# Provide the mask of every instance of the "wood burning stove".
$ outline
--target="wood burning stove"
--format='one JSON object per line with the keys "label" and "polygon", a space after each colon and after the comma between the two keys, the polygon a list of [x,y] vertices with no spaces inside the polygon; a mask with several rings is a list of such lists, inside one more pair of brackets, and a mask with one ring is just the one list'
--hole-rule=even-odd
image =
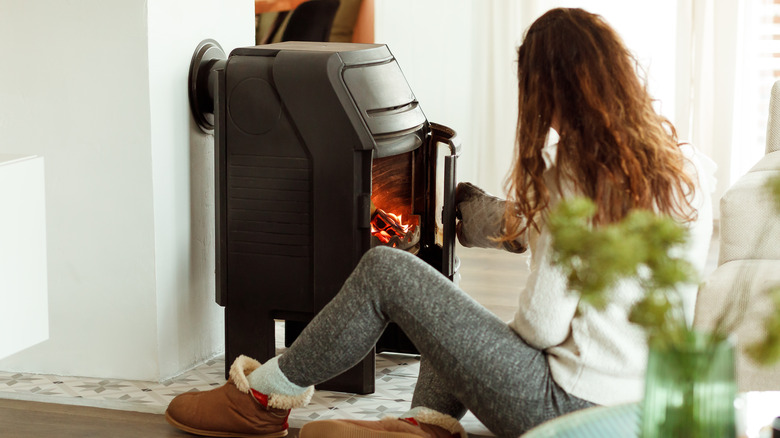
{"label": "wood burning stove", "polygon": [[[225,307],[226,365],[241,353],[265,361],[275,354],[274,320],[285,320],[287,342],[291,341],[321,308],[331,300],[366,251],[376,245],[391,245],[414,253],[452,279],[456,269],[454,251],[454,207],[455,165],[459,147],[454,130],[428,122],[393,55],[385,45],[290,42],[235,49],[227,59],[217,43],[208,39],[197,47],[190,70],[190,99],[194,117],[204,130],[214,129],[215,142],[217,303]],[[374,391],[374,356],[373,352],[352,370],[318,387],[367,394]],[[414,352],[414,347],[397,327],[390,326],[377,345],[378,350]]]}

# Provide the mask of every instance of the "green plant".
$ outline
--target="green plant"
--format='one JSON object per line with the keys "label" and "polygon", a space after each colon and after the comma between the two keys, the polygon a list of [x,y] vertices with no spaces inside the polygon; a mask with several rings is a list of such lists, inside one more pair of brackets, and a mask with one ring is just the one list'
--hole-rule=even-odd
{"label": "green plant", "polygon": [[[643,210],[632,211],[623,221],[595,228],[591,224],[596,208],[593,202],[585,198],[576,198],[561,202],[549,216],[549,225],[553,238],[553,263],[559,266],[567,277],[569,289],[581,295],[580,306],[586,305],[602,310],[610,301],[610,289],[619,281],[637,281],[645,294],[631,309],[630,320],[644,328],[655,346],[680,346],[692,335],[685,321],[681,300],[676,290],[681,284],[699,282],[692,267],[686,260],[674,255],[688,239],[687,230],[671,218]],[[758,363],[769,364],[780,360],[780,285],[770,291],[776,308],[765,321],[766,338],[755,344],[747,346],[746,351]],[[741,320],[742,316],[726,313],[713,330],[712,339],[714,344],[726,338]],[[780,214],[780,178],[775,178],[767,185]],[[747,297],[748,290],[741,292]]]}

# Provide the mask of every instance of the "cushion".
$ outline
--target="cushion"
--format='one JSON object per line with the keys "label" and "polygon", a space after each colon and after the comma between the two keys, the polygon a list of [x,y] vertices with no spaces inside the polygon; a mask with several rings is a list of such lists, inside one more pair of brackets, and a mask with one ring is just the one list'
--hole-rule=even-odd
{"label": "cushion", "polygon": [[776,81],[773,85],[771,92],[768,121],[767,125],[766,146],[766,154],[780,150],[780,81]]}
{"label": "cushion", "polygon": [[[764,187],[770,178],[780,175],[780,170],[768,170],[752,171],[743,176],[725,193],[720,202],[721,219],[720,224],[720,244],[719,265],[733,260],[746,259],[769,259],[780,260],[780,217],[772,200],[770,192]],[[770,160],[775,160],[774,153]]]}
{"label": "cushion", "polygon": [[767,154],[752,167],[748,172],[765,171],[773,171],[780,170],[780,151],[776,151]]}
{"label": "cushion", "polygon": [[736,328],[734,332],[737,349],[737,379],[738,391],[755,391],[780,390],[780,363],[770,367],[760,366],[743,354],[743,348],[763,337],[764,331],[763,321],[773,307],[767,292],[771,287],[780,287],[780,260],[738,260],[725,263],[717,268],[700,287],[697,299],[694,320],[694,328],[710,331],[718,318],[726,309],[732,315],[744,315],[744,319]]}

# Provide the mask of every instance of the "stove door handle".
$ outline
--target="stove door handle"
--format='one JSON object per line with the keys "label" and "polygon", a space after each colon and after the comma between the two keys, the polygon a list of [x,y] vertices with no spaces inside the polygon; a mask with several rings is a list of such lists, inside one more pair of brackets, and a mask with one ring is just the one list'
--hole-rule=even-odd
{"label": "stove door handle", "polygon": [[455,245],[456,235],[455,226],[456,222],[455,211],[456,165],[456,160],[460,153],[461,148],[461,144],[456,132],[452,129],[443,125],[431,123],[431,127],[433,132],[433,141],[448,144],[450,151],[450,155],[444,157],[444,194],[442,210],[443,241],[442,250],[442,273],[451,279],[454,277],[455,258]]}

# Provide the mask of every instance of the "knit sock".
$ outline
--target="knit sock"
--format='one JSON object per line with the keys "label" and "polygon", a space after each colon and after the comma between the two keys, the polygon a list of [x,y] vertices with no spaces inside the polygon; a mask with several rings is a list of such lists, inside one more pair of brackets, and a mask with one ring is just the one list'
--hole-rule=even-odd
{"label": "knit sock", "polygon": [[309,388],[300,386],[289,381],[278,366],[278,355],[265,363],[250,373],[247,378],[251,388],[261,393],[268,395],[275,394],[295,396],[302,394]]}

